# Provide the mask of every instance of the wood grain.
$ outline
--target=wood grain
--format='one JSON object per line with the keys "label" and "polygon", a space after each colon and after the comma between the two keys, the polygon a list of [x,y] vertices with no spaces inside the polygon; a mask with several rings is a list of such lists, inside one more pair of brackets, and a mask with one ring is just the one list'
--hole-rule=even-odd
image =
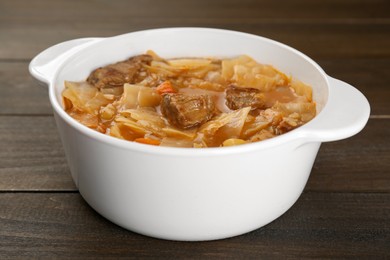
{"label": "wood grain", "polygon": [[[56,43],[75,38],[93,36],[112,36],[137,30],[152,28],[190,26],[223,28],[253,33],[274,39],[290,45],[315,58],[328,57],[390,57],[390,38],[384,36],[389,33],[390,23],[388,13],[390,5],[386,0],[333,1],[313,2],[308,0],[302,1],[254,1],[250,0],[240,1],[231,0],[222,2],[216,0],[210,1],[181,1],[177,0],[163,1],[117,1],[113,2],[103,1],[79,1],[75,3],[63,0],[57,1],[38,1],[8,0],[0,2],[0,59],[30,59],[40,51]],[[362,40],[363,33],[367,40]]]}
{"label": "wood grain", "polygon": [[304,193],[295,205],[283,216],[266,226],[245,235],[218,241],[192,243],[167,241],[149,238],[123,229],[109,222],[95,212],[84,202],[79,194],[0,193],[0,258],[12,257],[47,258],[67,258],[74,257],[82,259],[99,257],[112,258],[122,257],[143,258],[217,258],[221,259],[276,258],[300,259],[305,258],[372,258],[376,259],[390,257],[390,194]]}
{"label": "wood grain", "polygon": [[56,129],[53,117],[27,117],[23,116],[15,117],[0,117],[0,142],[1,146],[0,153],[0,190],[75,190],[75,187],[71,179],[63,150]]}
{"label": "wood grain", "polygon": [[367,59],[348,59],[338,58],[336,59],[319,59],[318,62],[320,66],[324,69],[327,74],[333,77],[344,81],[352,85],[361,91],[366,97],[370,103],[371,109],[371,115],[390,115],[390,90],[389,85],[390,79],[390,75],[389,71],[390,67],[390,59],[385,58]]}
{"label": "wood grain", "polygon": [[[71,180],[69,172],[53,118],[44,116],[27,117],[2,116],[0,120],[0,142],[4,147],[0,152],[0,190],[76,190]],[[306,189],[312,191],[361,191],[390,192],[390,120],[382,119],[374,119],[369,121],[368,126],[358,135],[349,139],[332,143],[326,143],[322,145]]]}
{"label": "wood grain", "polygon": [[[390,57],[390,51],[388,47],[390,44],[388,38],[383,37],[390,29],[390,25],[379,23],[374,26],[363,24],[309,24],[311,25],[292,24],[288,22],[275,24],[271,22],[267,23],[262,21],[256,22],[240,23],[232,24],[228,22],[222,24],[217,22],[197,23],[180,20],[171,22],[165,20],[149,24],[126,23],[117,25],[107,28],[107,25],[85,24],[83,20],[78,21],[84,26],[76,31],[72,28],[61,26],[59,24],[57,29],[60,33],[53,34],[53,26],[38,26],[35,28],[28,28],[27,33],[20,33],[20,27],[8,27],[0,31],[0,40],[2,43],[0,50],[0,59],[7,60],[15,59],[20,60],[30,59],[43,50],[55,44],[65,41],[77,38],[90,37],[108,37],[145,29],[168,27],[190,27],[195,25],[198,27],[208,27],[226,29],[240,31],[254,34],[276,40],[288,45],[298,50],[315,59],[326,58],[350,58],[354,57],[367,58]],[[361,34],[368,34],[369,41],[361,41]],[[31,38],[37,39],[27,46],[23,43]],[[9,37],[13,38],[10,42]]]}
{"label": "wood grain", "polygon": [[[318,62],[328,74],[332,76],[350,83],[364,93],[370,102],[371,106],[371,114],[376,115],[390,115],[390,88],[388,87],[390,80],[390,74],[387,72],[390,67],[390,58],[381,58],[379,59],[319,59]],[[23,61],[4,62],[0,62],[0,115],[19,115],[17,114],[26,115],[30,114],[35,115],[47,115],[52,114],[52,110],[49,101],[46,87],[39,85],[37,81],[30,76],[28,70],[28,63]]]}
{"label": "wood grain", "polygon": [[130,1],[120,0],[113,2],[105,0],[82,0],[74,3],[64,0],[58,0],[54,2],[49,0],[42,0],[38,2],[30,2],[22,0],[2,0],[1,5],[1,13],[4,20],[10,21],[28,19],[39,21],[44,18],[48,21],[53,22],[66,21],[71,22],[74,18],[81,19],[100,17],[104,20],[112,21],[121,18],[128,18],[131,22],[135,19],[150,20],[167,19],[165,18],[175,19],[188,17],[192,19],[203,20],[215,19],[222,20],[229,18],[233,20],[244,19],[285,19],[294,22],[309,19],[313,21],[335,19],[358,19],[362,20],[385,19],[389,18],[389,3],[385,0],[348,0],[344,1],[326,0],[319,1],[303,0],[293,0],[289,1],[279,0],[270,1],[264,0],[243,0],[239,1],[231,0],[225,0],[222,4],[219,0],[194,1],[167,0],[163,2],[154,0],[134,0]]}
{"label": "wood grain", "polygon": [[317,191],[325,191],[376,192],[390,192],[390,120],[384,119],[370,119],[365,129],[354,137],[340,141],[327,143],[322,144],[307,185],[306,190]]}
{"label": "wood grain", "polygon": [[[141,258],[186,259],[314,259],[390,259],[390,47],[390,1],[386,0],[290,0],[239,0],[187,0],[130,0],[82,0],[78,1],[56,0],[27,1],[23,0],[0,0],[0,259],[54,259],[58,258],[95,259]],[[28,61],[41,51],[58,42],[81,37],[111,36],[138,30],[172,26],[195,26],[224,28],[257,34],[283,42],[307,54],[321,65],[328,74],[351,84],[363,92],[370,101],[372,118],[364,130],[352,138],[322,145],[304,192],[296,204],[284,215],[268,225],[245,235],[218,241],[193,243],[166,241],[150,238],[127,231],[107,221],[86,204],[73,184],[56,129],[45,87],[40,87],[28,73]]]}
{"label": "wood grain", "polygon": [[35,115],[40,115],[44,114],[51,115],[52,111],[48,95],[48,88],[45,86],[40,84],[29,74],[28,67],[28,62],[0,62],[0,114],[5,115],[24,115],[28,114]]}

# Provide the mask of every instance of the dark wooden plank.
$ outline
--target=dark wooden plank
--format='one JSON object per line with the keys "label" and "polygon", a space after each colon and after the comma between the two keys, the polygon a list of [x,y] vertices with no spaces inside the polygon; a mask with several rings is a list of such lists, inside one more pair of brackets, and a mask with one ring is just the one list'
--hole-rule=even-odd
{"label": "dark wooden plank", "polygon": [[1,146],[0,153],[0,190],[76,190],[71,178],[59,137],[56,130],[53,117],[28,117],[20,116],[18,117],[1,117],[0,124],[0,142]]}
{"label": "dark wooden plank", "polygon": [[[87,14],[94,19],[97,14],[104,20],[112,21],[118,17],[130,19],[142,18],[149,19],[161,19],[162,15],[172,19],[188,17],[192,19],[198,18],[205,20],[212,18],[223,20],[228,17],[233,20],[252,19],[267,19],[284,18],[294,21],[302,21],[302,19],[324,20],[333,19],[378,19],[389,18],[390,3],[385,0],[348,0],[344,1],[330,0],[315,1],[307,0],[293,0],[289,1],[279,0],[270,1],[264,0],[242,0],[238,2],[234,0],[227,0],[222,3],[217,0],[190,0],[185,2],[178,0],[167,0],[163,2],[154,0],[134,0],[130,1],[118,0],[113,2],[105,0],[101,1],[83,0],[72,3],[65,0],[59,0],[55,1],[45,0],[30,3],[23,0],[4,0],[0,3],[2,8],[0,13],[4,19],[18,20],[23,19],[31,19],[35,16],[45,16],[51,23],[60,20],[72,22],[74,17],[85,18]],[[166,14],[161,14],[163,9]]]}
{"label": "dark wooden plank", "polygon": [[91,209],[78,194],[1,193],[0,198],[0,258],[12,257],[47,258],[66,258],[75,257],[80,259],[106,257],[113,258],[122,257],[145,258],[219,258],[223,259],[273,258],[301,259],[306,258],[348,258],[383,259],[390,256],[390,194],[330,193],[304,193],[295,205],[284,215],[267,226],[247,234],[229,239],[207,242],[177,242],[154,239],[127,231],[107,221]]}
{"label": "dark wooden plank", "polygon": [[[390,57],[390,51],[388,47],[390,44],[390,37],[385,37],[390,29],[390,25],[380,23],[373,26],[365,24],[315,24],[309,25],[303,24],[279,23],[275,24],[272,22],[267,23],[262,21],[241,24],[221,23],[219,20],[214,22],[200,22],[195,24],[201,27],[209,27],[227,29],[251,33],[279,41],[291,46],[316,59],[321,58],[341,57],[345,58],[356,57],[366,58],[367,57]],[[52,27],[40,26],[42,27],[29,28],[20,35],[20,28],[6,28],[0,35],[0,39],[3,43],[0,49],[0,59],[30,59],[36,55],[41,51],[57,43],[76,38],[89,37],[108,37],[139,30],[166,27],[193,26],[195,22],[178,20],[171,22],[165,20],[150,24],[131,25],[125,24],[113,25],[107,29],[107,25],[86,25],[86,28],[80,28],[77,32],[72,28],[63,26],[57,30],[62,34],[53,34]],[[366,34],[369,39],[366,41],[361,39],[361,34]]]}
{"label": "dark wooden plank", "polygon": [[318,63],[325,71],[329,75],[349,83],[361,91],[366,96],[370,103],[371,109],[371,115],[390,115],[390,90],[389,86],[390,78],[390,59],[383,58],[371,59],[342,59],[319,59]]}
{"label": "dark wooden plank", "polygon": [[[388,72],[390,69],[390,58],[381,58],[379,59],[319,59],[318,62],[329,75],[345,81],[353,85],[364,93],[371,103],[371,114],[376,115],[390,115],[390,89],[388,85],[390,81],[390,75]],[[45,87],[38,85],[37,81],[30,76],[28,72],[28,62],[0,62],[0,114],[51,114],[52,112]]]}
{"label": "dark wooden plank", "polygon": [[[19,258],[113,258],[218,258],[222,259],[271,258],[284,259],[321,258],[390,259],[390,107],[389,103],[390,91],[388,87],[390,63],[390,2],[386,0],[332,0],[314,1],[308,0],[276,1],[230,0],[225,1],[211,0],[168,1],[139,0],[125,1],[90,0],[72,1],[61,0],[49,1],[2,0],[0,4],[0,241],[0,259]],[[137,30],[168,26],[198,26],[224,28],[248,32],[272,38],[293,46],[317,60],[328,74],[352,84],[362,91],[371,102],[373,118],[363,132],[350,139],[322,145],[305,191],[299,200],[286,214],[265,227],[242,236],[219,241],[192,243],[166,241],[145,237],[120,228],[101,217],[84,202],[72,182],[51,112],[46,89],[39,87],[29,75],[27,69],[28,61],[40,51],[56,43],[73,38],[92,36],[110,36]]]}
{"label": "dark wooden plank", "polygon": [[313,168],[312,173],[306,188],[307,190],[318,191],[368,191],[366,192],[379,191],[390,192],[390,120],[386,119],[370,119],[365,129],[357,135],[351,138],[335,142],[325,143],[322,145]]}
{"label": "dark wooden plank", "polygon": [[49,101],[47,88],[44,86],[37,83],[39,82],[31,76],[28,71],[28,62],[0,62],[0,114],[30,114],[34,115],[39,114],[52,114],[52,109]]}
{"label": "dark wooden plank", "polygon": [[[67,167],[62,148],[55,126],[54,121],[51,117],[13,117],[2,116],[0,120],[0,142],[2,146],[0,153],[0,190],[75,190]],[[326,143],[322,145],[306,189],[312,191],[361,191],[390,192],[390,119],[372,119],[361,133],[354,137],[349,139],[332,143]]]}
{"label": "dark wooden plank", "polygon": [[[184,2],[179,0],[161,1],[78,1],[74,3],[65,0],[57,1],[13,1],[9,0],[0,2],[0,59],[30,59],[40,51],[56,43],[73,38],[92,36],[110,36],[143,29],[151,28],[185,26],[217,27],[248,32],[272,38],[293,46],[313,57],[390,57],[388,33],[390,29],[389,11],[390,5],[386,0],[329,1],[315,2],[309,0],[281,1],[236,1],[232,0],[221,2],[216,0],[210,1],[193,0]],[[366,41],[362,39],[364,33]]]}

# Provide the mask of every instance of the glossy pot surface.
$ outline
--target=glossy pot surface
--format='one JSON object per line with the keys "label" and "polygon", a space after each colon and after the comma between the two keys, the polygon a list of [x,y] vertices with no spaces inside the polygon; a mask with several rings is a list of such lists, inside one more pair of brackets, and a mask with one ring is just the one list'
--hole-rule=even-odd
{"label": "glossy pot surface", "polygon": [[[338,140],[349,137],[359,132],[367,122],[370,110],[367,100],[358,90],[346,83],[330,77],[310,58],[290,47],[263,37],[233,31],[205,28],[167,28],[136,32],[108,38],[86,38],[73,40],[56,45],[44,51],[34,58],[30,64],[30,71],[32,75],[49,86],[50,99],[73,179],[84,199],[99,213],[116,224],[133,231],[158,238],[191,241],[219,239],[246,233],[258,228],[274,220],[290,208],[298,198],[305,186],[321,142]],[[214,57],[223,58],[246,54],[261,63],[270,64],[282,71],[312,86],[318,113],[314,119],[305,125],[281,136],[255,143],[232,147],[202,149],[157,147],[125,141],[101,134],[78,123],[63,110],[61,95],[65,80],[76,81],[84,80],[93,69],[145,52],[150,49],[165,58],[182,57]]]}

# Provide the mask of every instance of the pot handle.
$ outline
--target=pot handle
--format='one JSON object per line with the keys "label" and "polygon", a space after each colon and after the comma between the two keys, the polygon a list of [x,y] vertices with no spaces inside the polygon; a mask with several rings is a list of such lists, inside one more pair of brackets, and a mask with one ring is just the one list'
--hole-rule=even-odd
{"label": "pot handle", "polygon": [[370,106],[368,101],[364,95],[358,90],[349,84],[340,80],[328,76],[330,85],[327,103],[323,110],[313,119],[312,124],[309,123],[301,128],[306,140],[323,142],[341,140],[353,136],[362,130],[368,121],[370,113]]}
{"label": "pot handle", "polygon": [[57,44],[43,51],[33,58],[29,65],[29,70],[31,74],[38,80],[47,84],[48,85],[53,78],[55,73],[63,61],[70,56],[80,50],[98,41],[102,40],[102,38],[80,38],[78,39],[71,40]]}

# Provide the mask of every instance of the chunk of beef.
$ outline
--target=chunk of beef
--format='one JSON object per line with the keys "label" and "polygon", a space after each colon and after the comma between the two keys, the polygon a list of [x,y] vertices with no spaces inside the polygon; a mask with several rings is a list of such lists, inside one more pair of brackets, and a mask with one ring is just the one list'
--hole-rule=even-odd
{"label": "chunk of beef", "polygon": [[163,95],[163,98],[161,102],[161,111],[165,118],[173,125],[177,127],[185,129],[197,126],[202,124],[207,121],[211,119],[214,114],[215,106],[213,101],[211,97],[206,95],[188,95],[177,93],[168,93]]}
{"label": "chunk of beef", "polygon": [[226,90],[226,104],[230,109],[235,110],[250,106],[252,110],[260,108],[261,109],[266,109],[265,101],[265,97],[263,93],[259,90],[254,88],[243,88],[237,87],[231,84]]}
{"label": "chunk of beef", "polygon": [[87,79],[87,82],[96,87],[100,89],[103,88],[107,88],[118,87],[122,86],[126,83],[135,83],[134,81],[137,77],[137,75],[143,67],[142,64],[150,64],[153,58],[149,55],[138,55],[140,56],[135,56],[124,61],[113,64],[108,65],[97,69],[92,72]]}

